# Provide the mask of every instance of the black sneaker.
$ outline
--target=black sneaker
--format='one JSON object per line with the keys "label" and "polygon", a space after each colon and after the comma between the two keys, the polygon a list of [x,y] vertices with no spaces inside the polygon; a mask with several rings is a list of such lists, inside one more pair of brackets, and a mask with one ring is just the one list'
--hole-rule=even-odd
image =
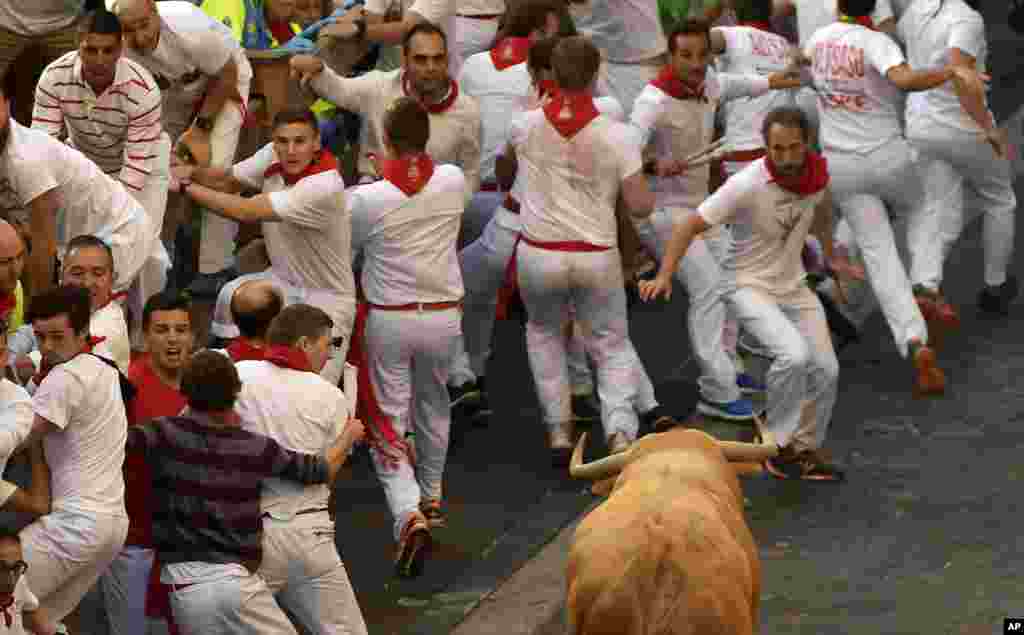
{"label": "black sneaker", "polygon": [[980,310],[986,313],[1001,315],[1005,316],[1009,314],[1009,306],[1019,293],[1019,287],[1017,277],[1010,275],[1003,284],[996,287],[991,286],[987,286],[979,292],[978,299],[978,306]]}
{"label": "black sneaker", "polygon": [[803,450],[796,453],[791,447],[787,446],[782,448],[777,456],[765,461],[764,468],[773,476],[780,479],[793,479],[813,481],[825,481],[836,482],[843,481],[845,477],[844,471],[830,461],[821,450]]}

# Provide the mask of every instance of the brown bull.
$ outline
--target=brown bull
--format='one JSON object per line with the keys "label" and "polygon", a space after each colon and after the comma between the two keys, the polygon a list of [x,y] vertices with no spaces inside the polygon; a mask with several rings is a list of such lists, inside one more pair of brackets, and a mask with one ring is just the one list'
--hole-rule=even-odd
{"label": "brown bull", "polygon": [[750,635],[757,631],[761,574],[757,549],[744,517],[742,491],[731,461],[762,461],[778,452],[775,446],[719,441],[699,430],[678,428],[644,437],[625,452],[582,465],[583,437],[574,451],[569,471],[574,477],[597,480],[618,476],[608,500],[593,510],[577,527],[567,566],[567,613],[572,635]]}

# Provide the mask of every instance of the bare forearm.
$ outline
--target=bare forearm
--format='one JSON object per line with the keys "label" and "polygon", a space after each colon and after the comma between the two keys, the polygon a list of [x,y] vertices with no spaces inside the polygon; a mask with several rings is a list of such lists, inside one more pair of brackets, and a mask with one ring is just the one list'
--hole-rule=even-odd
{"label": "bare forearm", "polygon": [[232,193],[222,192],[200,184],[194,183],[187,187],[187,195],[199,205],[222,217],[239,222],[253,222],[259,219],[252,213],[250,200]]}
{"label": "bare forearm", "polygon": [[685,255],[690,245],[695,237],[695,234],[690,223],[684,222],[677,225],[674,230],[666,248],[665,256],[662,260],[658,275],[663,276],[667,278],[672,276],[677,269],[680,261]]}
{"label": "bare forearm", "polygon": [[[30,227],[32,234],[32,248],[26,263],[32,286],[31,293],[36,294],[52,287],[54,276],[54,262],[57,252],[56,229],[56,208],[47,201],[32,201],[32,207],[30,219]],[[40,198],[49,198],[49,194],[45,194]]]}
{"label": "bare forearm", "polygon": [[238,70],[235,61],[231,59],[217,77],[211,81],[198,116],[211,119],[217,116],[224,106],[228,99],[239,97],[238,92]]}
{"label": "bare forearm", "polygon": [[928,90],[940,86],[951,79],[951,72],[947,69],[939,69],[941,70],[917,71],[912,71],[899,83],[899,87],[904,90],[910,92],[914,92]]}
{"label": "bare forearm", "polygon": [[972,85],[969,84],[963,88],[958,87],[956,92],[962,108],[978,125],[982,130],[987,131],[994,127],[995,123],[985,103],[985,98],[983,92],[975,89]]}
{"label": "bare forearm", "polygon": [[209,188],[222,192],[236,194],[242,190],[242,183],[235,178],[232,173],[230,168],[198,167],[193,171],[192,175],[193,181]]}
{"label": "bare forearm", "polygon": [[367,24],[365,37],[368,41],[388,45],[396,45],[401,44],[407,31],[423,20],[408,13],[401,21],[391,22],[380,22]]}
{"label": "bare forearm", "polygon": [[815,212],[814,220],[811,227],[811,234],[817,238],[822,247],[826,261],[830,261],[833,256],[833,248],[834,224],[832,210],[832,201],[831,196],[826,195],[816,207]]}

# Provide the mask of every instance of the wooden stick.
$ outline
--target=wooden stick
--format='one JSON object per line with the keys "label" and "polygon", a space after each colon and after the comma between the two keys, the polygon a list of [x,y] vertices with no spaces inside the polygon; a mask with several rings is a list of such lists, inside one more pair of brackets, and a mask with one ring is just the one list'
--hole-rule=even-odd
{"label": "wooden stick", "polygon": [[710,144],[699,151],[688,156],[684,160],[687,164],[691,164],[695,161],[706,155],[713,153],[724,145],[726,139],[722,138]]}

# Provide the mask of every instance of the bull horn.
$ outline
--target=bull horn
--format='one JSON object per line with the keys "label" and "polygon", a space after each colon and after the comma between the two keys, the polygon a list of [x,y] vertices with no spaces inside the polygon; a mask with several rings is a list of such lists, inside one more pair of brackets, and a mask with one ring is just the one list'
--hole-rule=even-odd
{"label": "bull horn", "polygon": [[770,443],[762,444],[757,444],[719,440],[717,443],[727,460],[737,462],[761,462],[770,458],[775,457],[778,453],[778,446]]}
{"label": "bull horn", "polygon": [[569,471],[573,478],[589,480],[602,480],[616,475],[622,470],[629,458],[630,449],[601,459],[584,464],[582,458],[587,436],[585,431],[581,436],[575,448],[571,459]]}

